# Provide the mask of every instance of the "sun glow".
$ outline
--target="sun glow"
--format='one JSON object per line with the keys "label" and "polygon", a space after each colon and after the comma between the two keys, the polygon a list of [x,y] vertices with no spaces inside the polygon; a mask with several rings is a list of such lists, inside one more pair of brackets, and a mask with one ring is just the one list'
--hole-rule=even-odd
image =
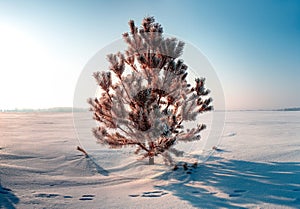
{"label": "sun glow", "polygon": [[42,80],[38,79],[43,73],[43,69],[48,68],[47,61],[49,59],[43,46],[35,38],[19,28],[9,25],[0,23],[0,83],[1,101],[5,100],[6,106],[1,106],[0,108],[7,109],[15,108],[17,104],[22,104],[23,107],[38,107],[41,105],[36,102],[37,97],[43,93],[39,85],[43,85]]}
{"label": "sun glow", "polygon": [[9,70],[13,69],[17,69],[22,66],[32,63],[33,59],[38,60],[42,57],[41,51],[41,47],[29,35],[15,27],[8,25],[0,24],[0,46],[1,66],[2,70],[5,69]]}

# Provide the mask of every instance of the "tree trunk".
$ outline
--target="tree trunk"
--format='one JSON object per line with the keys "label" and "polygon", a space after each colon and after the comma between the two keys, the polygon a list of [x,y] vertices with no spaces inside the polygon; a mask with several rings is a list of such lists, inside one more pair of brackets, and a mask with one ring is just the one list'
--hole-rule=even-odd
{"label": "tree trunk", "polygon": [[149,157],[149,165],[154,165],[154,157]]}

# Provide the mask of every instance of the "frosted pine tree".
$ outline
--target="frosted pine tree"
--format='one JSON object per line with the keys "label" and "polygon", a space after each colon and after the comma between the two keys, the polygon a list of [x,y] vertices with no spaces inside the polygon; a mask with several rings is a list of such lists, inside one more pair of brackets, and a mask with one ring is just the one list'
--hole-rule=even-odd
{"label": "frosted pine tree", "polygon": [[132,146],[136,147],[135,154],[140,154],[142,159],[149,158],[149,164],[154,164],[154,157],[159,155],[163,156],[164,160],[167,164],[173,164],[173,160],[172,156],[181,156],[185,153],[174,148],[175,144],[181,142],[190,142],[196,140],[200,140],[200,132],[207,126],[195,123],[195,127],[191,129],[185,129],[184,124],[185,121],[195,121],[198,114],[212,110],[211,103],[212,99],[208,97],[209,91],[204,87],[205,78],[197,78],[193,84],[187,83],[188,70],[188,66],[179,58],[182,54],[185,43],[174,38],[165,38],[163,35],[163,29],[160,24],[156,23],[153,17],[146,17],[142,22],[141,28],[137,28],[133,20],[129,20],[130,33],[124,33],[123,38],[128,46],[124,53],[120,52],[107,55],[107,59],[110,64],[109,70],[105,72],[95,72],[93,75],[101,90],[101,94],[95,98],[90,98],[88,101],[98,126],[93,129],[93,133],[99,143],[107,145],[111,148],[121,148],[127,146]]}

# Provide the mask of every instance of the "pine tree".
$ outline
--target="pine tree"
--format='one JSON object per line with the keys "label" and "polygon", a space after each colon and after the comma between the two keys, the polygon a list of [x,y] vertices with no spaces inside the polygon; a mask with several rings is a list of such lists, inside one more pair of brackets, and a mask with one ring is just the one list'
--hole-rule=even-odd
{"label": "pine tree", "polygon": [[155,22],[154,17],[147,17],[142,20],[141,28],[137,28],[133,20],[129,20],[130,33],[124,33],[123,38],[128,46],[124,53],[119,52],[115,54],[111,54],[107,55],[110,66],[108,71],[96,72],[93,75],[97,83],[101,89],[101,95],[87,100],[91,107],[90,109],[99,125],[93,129],[93,133],[99,143],[110,146],[110,148],[121,148],[127,146],[136,146],[135,154],[142,154],[142,159],[149,158],[149,164],[154,164],[154,156],[162,155],[167,164],[173,164],[172,155],[178,156],[182,156],[183,152],[175,149],[174,145],[179,142],[188,142],[200,139],[200,132],[207,126],[200,124],[191,129],[185,129],[184,122],[197,120],[198,114],[212,110],[211,104],[212,100],[208,95],[210,91],[204,87],[205,78],[197,78],[194,85],[187,83],[188,67],[179,57],[182,55],[185,43],[174,38],[165,38],[163,35],[163,29],[161,25]]}

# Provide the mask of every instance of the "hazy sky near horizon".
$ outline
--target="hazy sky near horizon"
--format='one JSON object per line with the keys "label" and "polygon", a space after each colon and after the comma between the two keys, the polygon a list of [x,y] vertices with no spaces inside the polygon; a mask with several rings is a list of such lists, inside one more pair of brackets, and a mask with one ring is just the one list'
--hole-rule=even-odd
{"label": "hazy sky near horizon", "polygon": [[265,109],[300,106],[300,28],[300,1],[294,0],[263,0],[244,1],[232,0],[223,1],[221,0],[203,1],[192,0],[184,1],[159,0],[147,1],[130,0],[124,1],[30,1],[0,1],[0,109],[29,108],[45,108],[57,106],[72,106],[74,91],[78,77],[85,65],[94,54],[102,48],[121,37],[122,33],[128,31],[128,19],[134,19],[137,24],[147,15],[154,16],[158,22],[162,24],[165,32],[176,36],[200,49],[208,58],[214,67],[223,87],[227,109]]}

